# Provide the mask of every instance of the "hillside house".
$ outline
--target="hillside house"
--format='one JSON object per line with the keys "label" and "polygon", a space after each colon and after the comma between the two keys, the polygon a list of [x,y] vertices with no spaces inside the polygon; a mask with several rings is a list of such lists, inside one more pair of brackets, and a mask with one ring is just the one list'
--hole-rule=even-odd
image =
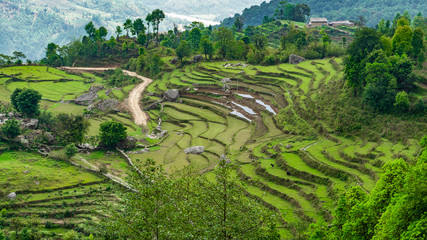
{"label": "hillside house", "polygon": [[328,22],[327,18],[310,18],[310,20],[308,26],[308,27],[312,28],[317,27],[328,26]]}
{"label": "hillside house", "polygon": [[352,27],[356,25],[352,22],[348,20],[344,20],[346,21],[335,21],[329,22],[329,26],[345,26]]}

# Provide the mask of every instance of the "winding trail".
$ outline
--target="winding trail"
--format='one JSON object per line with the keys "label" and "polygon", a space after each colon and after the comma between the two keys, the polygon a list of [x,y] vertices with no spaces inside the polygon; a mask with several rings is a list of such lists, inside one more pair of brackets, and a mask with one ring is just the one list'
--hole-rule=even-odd
{"label": "winding trail", "polygon": [[[141,76],[134,72],[123,70],[124,73],[132,77],[136,77],[144,81],[138,85],[134,88],[132,90],[129,94],[128,101],[127,99],[129,109],[134,119],[134,121],[137,125],[146,126],[148,121],[149,117],[141,108],[139,104],[142,94],[146,87],[154,80]],[[102,71],[113,70],[116,68],[103,68],[81,67],[61,67],[60,69],[72,71]]]}

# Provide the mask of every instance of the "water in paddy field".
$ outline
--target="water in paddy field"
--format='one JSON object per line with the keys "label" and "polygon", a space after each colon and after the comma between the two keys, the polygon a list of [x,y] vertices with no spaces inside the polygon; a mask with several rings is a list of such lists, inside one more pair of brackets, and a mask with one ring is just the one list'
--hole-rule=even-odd
{"label": "water in paddy field", "polygon": [[275,116],[276,114],[276,113],[272,108],[270,105],[264,103],[263,101],[256,99],[256,102],[261,105],[265,107],[267,111],[268,111],[274,114]]}
{"label": "water in paddy field", "polygon": [[239,117],[243,118],[249,121],[252,121],[250,119],[245,116],[241,113],[236,110],[234,110],[229,114],[232,114]]}
{"label": "water in paddy field", "polygon": [[246,106],[241,105],[233,101],[232,102],[233,104],[243,109],[249,114],[254,115],[256,115],[256,113],[250,108]]}
{"label": "water in paddy field", "polygon": [[241,94],[237,93],[237,95],[242,97],[245,98],[254,99],[254,97],[248,94]]}
{"label": "water in paddy field", "polygon": [[[261,105],[266,108],[266,110],[274,114],[274,115],[278,115],[276,113],[271,106],[258,99],[255,99],[257,103]],[[243,97],[243,98],[254,99],[254,97],[248,94],[239,94],[239,93],[236,95]]]}

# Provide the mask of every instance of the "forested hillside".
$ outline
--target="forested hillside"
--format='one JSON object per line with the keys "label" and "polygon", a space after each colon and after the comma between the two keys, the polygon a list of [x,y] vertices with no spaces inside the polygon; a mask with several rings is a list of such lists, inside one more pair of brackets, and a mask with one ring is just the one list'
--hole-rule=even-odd
{"label": "forested hillside", "polygon": [[[380,19],[393,19],[397,12],[401,12],[408,11],[409,15],[414,16],[420,11],[424,16],[427,12],[427,2],[422,0],[395,0],[391,1],[383,0],[366,0],[343,1],[333,0],[309,0],[299,1],[291,0],[287,2],[294,4],[299,3],[305,3],[310,7],[312,17],[325,17],[331,20],[357,20],[358,16],[363,16],[366,18],[368,26],[373,26],[378,23]],[[273,17],[276,7],[283,0],[273,0],[268,3],[264,2],[260,5],[245,9],[242,14],[235,15],[243,19],[245,26],[252,25],[260,25],[263,21],[264,16]],[[223,20],[223,25],[231,27],[234,22],[234,18],[228,18]]]}
{"label": "forested hillside", "polygon": [[[184,1],[165,1],[129,0],[125,1],[117,0],[108,1],[104,0],[93,1],[67,0],[58,1],[52,0],[36,0],[32,1],[20,0],[0,0],[0,54],[10,55],[14,51],[21,51],[33,60],[42,58],[44,47],[50,42],[63,45],[80,36],[84,33],[83,25],[92,20],[96,26],[105,25],[111,34],[116,27],[128,18],[134,19],[145,16],[148,12],[157,8],[162,8],[168,13],[173,13],[205,19],[218,21],[235,13],[250,5],[260,3],[262,0],[253,0],[241,2],[233,2],[228,0],[216,1],[209,0],[199,1],[188,0]],[[161,30],[171,29],[174,24],[188,24],[187,20],[174,18],[167,18]]]}

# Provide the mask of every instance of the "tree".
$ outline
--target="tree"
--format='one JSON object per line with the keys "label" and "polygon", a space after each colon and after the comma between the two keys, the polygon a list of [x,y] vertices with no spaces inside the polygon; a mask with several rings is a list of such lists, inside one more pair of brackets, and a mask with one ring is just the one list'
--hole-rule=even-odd
{"label": "tree", "polygon": [[26,58],[26,55],[21,52],[15,51],[13,53],[14,58],[20,60],[22,58]]}
{"label": "tree", "polygon": [[95,41],[96,37],[96,29],[92,21],[90,22],[85,26],[85,30],[89,37],[92,41]]}
{"label": "tree", "polygon": [[400,55],[405,54],[411,53],[412,48],[412,44],[413,32],[410,26],[409,27],[409,23],[405,18],[401,18],[398,22],[397,24],[398,26],[396,31],[392,39],[392,47],[393,53]]}
{"label": "tree", "polygon": [[146,60],[146,66],[151,76],[155,76],[162,71],[162,67],[164,63],[160,56],[156,54],[152,55],[149,55],[147,59]]}
{"label": "tree", "polygon": [[191,30],[187,40],[191,43],[191,46],[193,50],[198,50],[199,48],[200,42],[202,37],[200,29],[196,27]]}
{"label": "tree", "polygon": [[117,37],[116,36],[117,41],[122,33],[122,30],[120,26],[118,26],[117,25],[116,30],[115,32]]}
{"label": "tree", "polygon": [[146,45],[147,43],[147,47],[150,40],[150,24],[152,23],[154,24],[153,20],[154,21],[153,17],[151,13],[150,13],[146,16],[145,20],[147,23],[147,35],[148,39]]}
{"label": "tree", "polygon": [[179,58],[181,63],[183,62],[183,58],[190,56],[191,52],[191,49],[187,41],[183,40],[182,40],[176,50],[175,49],[177,57]]}
{"label": "tree", "polygon": [[219,52],[222,56],[224,58],[226,57],[228,52],[229,52],[231,46],[234,39],[232,32],[227,28],[223,27],[219,27],[214,33],[217,43],[219,50]]}
{"label": "tree", "polygon": [[147,36],[143,33],[140,33],[137,38],[137,42],[142,46],[145,46],[147,40]]}
{"label": "tree", "polygon": [[78,153],[78,148],[74,145],[76,144],[72,143],[68,145],[65,148],[65,153],[68,159],[69,159],[74,156]]}
{"label": "tree", "polygon": [[408,94],[404,91],[400,91],[396,96],[394,106],[400,110],[398,111],[400,111],[404,112],[408,110],[409,106],[409,101]]}
{"label": "tree", "polygon": [[202,39],[201,44],[202,53],[205,55],[205,59],[207,59],[207,55],[209,55],[209,58],[212,58],[213,52],[213,45],[211,41],[206,37]]}
{"label": "tree", "polygon": [[253,41],[255,48],[259,51],[261,51],[265,50],[266,46],[268,42],[267,36],[266,38],[264,35],[258,34],[256,35],[255,36]]}
{"label": "tree", "polygon": [[159,24],[165,19],[165,15],[163,11],[159,9],[157,9],[153,11],[151,15],[153,20],[153,23],[156,27],[156,32],[157,40],[156,45],[157,47],[157,42],[159,42]]}
{"label": "tree", "polygon": [[280,20],[285,20],[285,12],[284,14],[285,8],[288,3],[287,1],[280,1],[278,4],[274,13],[274,16],[278,18]]}
{"label": "tree", "polygon": [[29,117],[33,117],[38,115],[39,113],[39,103],[42,97],[42,95],[38,92],[32,89],[15,89],[11,96],[11,102],[12,104],[18,112],[22,113],[26,116]]}
{"label": "tree", "polygon": [[426,48],[424,44],[424,34],[421,28],[416,28],[413,33],[412,44],[412,55],[411,53],[412,59],[414,59],[415,60],[417,64],[421,64],[424,62],[425,58],[425,54]]}
{"label": "tree", "polygon": [[[148,159],[140,164],[141,168],[139,173],[135,171],[129,173],[129,183],[134,191],[124,191],[119,194],[123,204],[112,209],[110,217],[105,219],[105,224],[100,228],[104,233],[104,237],[108,239],[186,239],[190,236],[194,239],[270,239],[275,240],[280,238],[275,227],[276,216],[270,210],[266,209],[254,200],[247,198],[244,189],[232,175],[233,167],[223,160],[214,171],[215,180],[211,181],[204,177],[187,168],[178,179],[174,179],[168,176],[161,167],[152,160]],[[123,210],[117,212],[116,208]]]}
{"label": "tree", "polygon": [[236,17],[234,24],[234,25],[239,33],[242,29],[244,24],[240,17]]}
{"label": "tree", "polygon": [[90,125],[89,121],[82,116],[77,116],[61,113],[55,117],[55,128],[54,132],[57,137],[59,142],[65,145],[73,143],[82,143],[85,135],[88,131]]}
{"label": "tree", "polygon": [[379,33],[373,29],[367,28],[362,28],[356,32],[354,40],[349,46],[347,50],[349,57],[348,62],[346,65],[345,71],[348,85],[354,88],[355,95],[366,85],[364,72],[365,66],[364,60],[372,51],[381,47],[381,43]]}
{"label": "tree", "polygon": [[133,25],[131,20],[129,19],[127,19],[123,25],[125,30],[126,30],[126,34],[128,38],[129,36],[129,32],[133,29]]}
{"label": "tree", "polygon": [[10,141],[16,138],[20,133],[20,124],[17,120],[13,119],[9,119],[0,127],[0,131],[4,138],[5,138]]}
{"label": "tree", "polygon": [[139,18],[135,20],[133,24],[133,28],[138,38],[141,34],[144,34],[146,29],[144,24],[143,23],[142,19]]}
{"label": "tree", "polygon": [[107,121],[109,122],[105,122],[100,125],[100,140],[103,145],[107,147],[112,148],[116,146],[120,141],[124,140],[127,136],[126,130],[127,128],[121,123],[114,121]]}
{"label": "tree", "polygon": [[103,27],[100,27],[97,31],[97,37],[98,41],[105,41],[106,37],[108,34],[108,32],[106,28],[102,26]]}

